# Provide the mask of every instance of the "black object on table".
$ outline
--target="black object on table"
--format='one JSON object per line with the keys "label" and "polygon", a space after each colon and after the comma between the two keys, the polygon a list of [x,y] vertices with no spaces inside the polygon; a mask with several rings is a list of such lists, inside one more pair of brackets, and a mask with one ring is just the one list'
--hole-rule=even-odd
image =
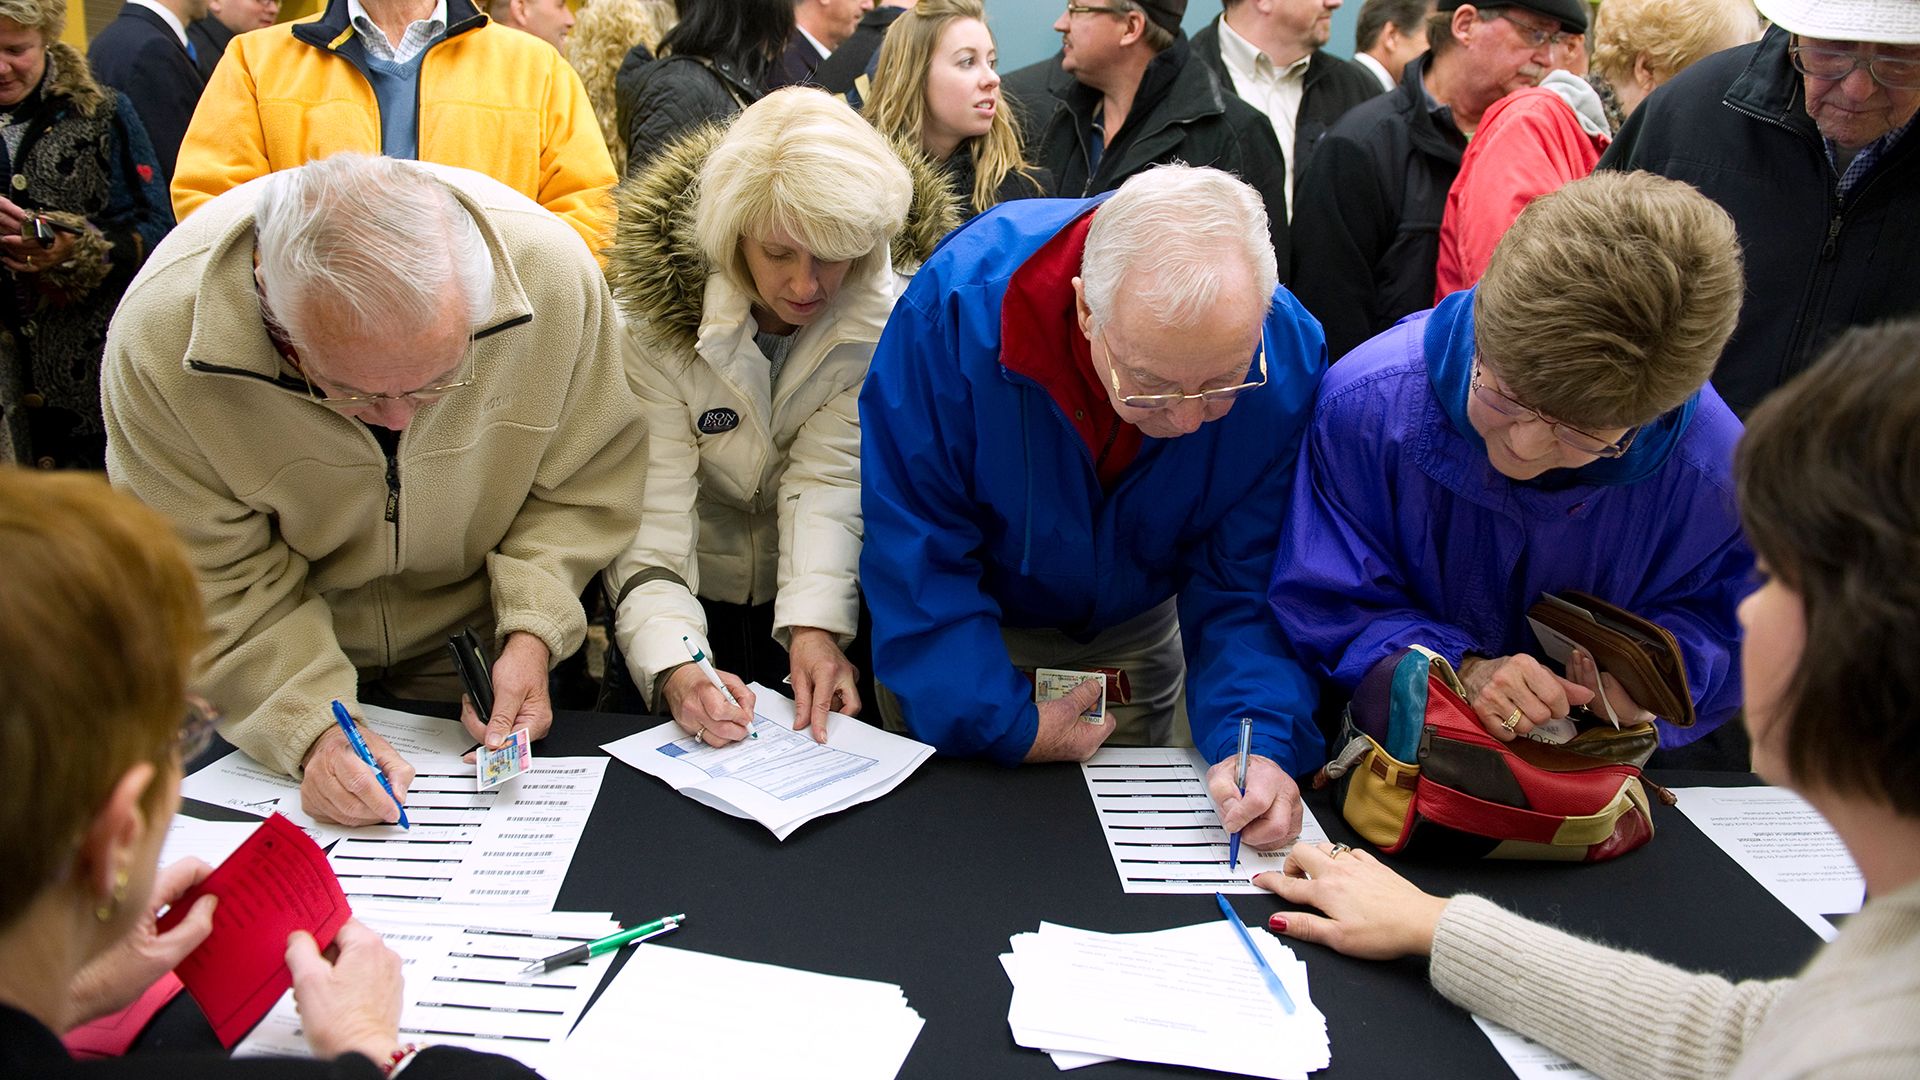
{"label": "black object on table", "polygon": [[[1014,1045],[1005,1019],[1012,991],[998,960],[1012,934],[1035,930],[1042,920],[1106,932],[1148,931],[1219,919],[1212,897],[1123,894],[1078,766],[1007,767],[934,757],[890,795],[805,825],[784,844],[757,822],[721,815],[620,762],[612,762],[556,906],[560,910],[609,911],[626,926],[670,910],[690,913],[670,947],[897,984],[926,1023],[900,1075],[905,1078],[1060,1077],[1046,1055]],[[1656,805],[1654,841],[1621,859],[1601,864],[1389,862],[1421,887],[1441,895],[1470,891],[1562,928],[1687,967],[1735,978],[1774,978],[1796,973],[1822,943],[1674,808]],[[1507,1068],[1471,1019],[1427,986],[1424,959],[1382,963],[1351,960],[1316,945],[1289,943],[1307,965],[1313,1002],[1328,1018],[1333,1064],[1315,1077],[1501,1077]],[[563,712],[537,758],[599,754],[599,745],[660,722],[658,718]],[[169,1005],[144,1034],[135,1052],[208,1049],[216,1044],[209,1027],[185,994]],[[1132,1062],[1093,1066],[1087,1077],[1198,1076],[1198,1071]],[[1333,840],[1360,845],[1323,791],[1306,800]],[[1654,777],[1668,786],[1751,784],[1738,774],[1667,772]],[[1260,926],[1283,902],[1264,895],[1230,897],[1249,925]],[[770,1008],[807,1009],[808,1002],[741,1001],[741,1037],[751,1037],[753,1011]],[[190,802],[194,817],[244,819],[220,808]],[[451,706],[415,706],[450,717]]]}

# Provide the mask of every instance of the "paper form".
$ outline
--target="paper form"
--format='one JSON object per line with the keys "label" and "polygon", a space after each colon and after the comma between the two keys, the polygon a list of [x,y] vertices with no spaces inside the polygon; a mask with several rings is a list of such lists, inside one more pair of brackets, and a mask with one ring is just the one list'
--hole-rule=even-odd
{"label": "paper form", "polygon": [[288,935],[296,930],[308,931],[323,950],[352,913],[319,848],[286,818],[275,815],[257,828],[237,850],[198,885],[185,892],[158,921],[158,928],[163,934],[185,917],[201,894],[218,895],[211,934],[174,969],[205,1015],[223,1046],[232,1047],[292,984],[284,959]]}
{"label": "paper form", "polygon": [[670,721],[601,747],[616,759],[667,782],[678,792],[730,815],[759,821],[783,840],[808,821],[882,796],[899,785],[932,754],[931,746],[885,731],[839,713],[828,714],[828,743],[816,743],[810,731],[794,732],[794,703],[777,691],[752,683],[757,702],[751,730],[758,736],[720,747],[711,746]]}
{"label": "paper form", "polygon": [[[617,931],[617,923],[600,913],[525,913],[449,906],[426,909],[416,905],[369,905],[358,914],[402,958],[404,986],[400,1041],[459,1046],[506,1055],[538,1070],[564,1039],[611,966],[613,952],[521,982],[510,977],[530,962]],[[238,1057],[310,1057],[292,994],[287,993],[234,1053]]]}
{"label": "paper form", "polygon": [[1536,1041],[1474,1014],[1473,1019],[1515,1075],[1516,1080],[1598,1080],[1595,1074],[1573,1063]]}
{"label": "paper form", "polygon": [[559,1053],[541,1067],[548,1080],[642,1080],[735,1080],[742,1077],[776,1077],[780,1080],[890,1080],[898,1074],[924,1023],[897,985],[809,972],[649,944],[640,948],[613,979]]}
{"label": "paper form", "polygon": [[[1282,870],[1286,850],[1261,853],[1243,844],[1237,868],[1228,868],[1229,839],[1204,783],[1208,765],[1197,750],[1190,748],[1101,748],[1081,767],[1125,893],[1262,893],[1249,879],[1260,872]],[[1327,834],[1304,805],[1300,843],[1324,843]]]}
{"label": "paper form", "polygon": [[[181,796],[263,817],[277,810],[294,819],[300,806],[299,781],[259,764],[243,752],[235,751],[183,779]],[[363,729],[370,728],[382,736],[417,769],[417,758],[452,755],[459,758],[475,743],[458,721],[363,705],[359,717]],[[339,837],[324,832],[314,835],[315,841],[325,847]],[[466,766],[470,788],[473,775],[472,766]]]}
{"label": "paper form", "polygon": [[1837,938],[1838,929],[1825,915],[1850,915],[1862,908],[1865,884],[1853,859],[1825,819],[1798,795],[1780,787],[1677,787],[1678,809],[1792,912],[1828,942]]}
{"label": "paper form", "polygon": [[552,908],[603,781],[606,758],[543,758],[534,762],[532,770],[495,788],[475,792],[473,767],[450,755],[422,757],[407,799],[411,830],[394,824],[345,828],[322,826],[341,835],[329,858],[345,893],[357,905],[364,900],[470,903]]}
{"label": "paper form", "polygon": [[196,857],[213,866],[220,866],[261,824],[255,821],[237,822],[207,821],[176,814],[170,823],[167,837],[163,843],[158,865],[164,867],[187,857]]}
{"label": "paper form", "polygon": [[[1232,928],[1217,921],[1153,933],[1110,935],[1044,923],[1038,932],[1012,937],[1012,963],[1003,960],[1016,987],[1007,1017],[1015,1040],[1022,1046],[1172,1064],[1270,1078],[1301,1078],[1331,1061],[1324,1017],[1311,1002],[1305,966],[1286,945],[1261,931],[1253,938],[1294,998],[1295,1012],[1287,1015],[1271,994]],[[1087,1063],[1069,1056],[1063,1068]]]}

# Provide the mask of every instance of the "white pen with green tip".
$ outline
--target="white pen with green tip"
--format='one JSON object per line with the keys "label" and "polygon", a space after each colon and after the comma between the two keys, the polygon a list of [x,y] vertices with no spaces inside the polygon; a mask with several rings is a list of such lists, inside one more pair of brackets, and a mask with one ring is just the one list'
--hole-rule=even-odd
{"label": "white pen with green tip", "polygon": [[[704,652],[693,644],[688,636],[683,635],[682,640],[688,651],[691,658],[712,685],[721,693],[728,704],[736,708],[741,708],[739,701],[733,696]],[[758,733],[749,730],[749,738],[758,738]],[[748,727],[751,729],[751,718]]]}

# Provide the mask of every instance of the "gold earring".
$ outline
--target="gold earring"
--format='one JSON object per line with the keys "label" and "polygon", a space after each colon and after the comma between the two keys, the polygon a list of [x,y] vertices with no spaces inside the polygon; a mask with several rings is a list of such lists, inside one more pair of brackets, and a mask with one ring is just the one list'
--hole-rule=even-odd
{"label": "gold earring", "polygon": [[125,900],[130,882],[130,876],[127,870],[123,868],[116,871],[110,899],[98,905],[95,911],[96,919],[103,924],[111,921],[119,904]]}

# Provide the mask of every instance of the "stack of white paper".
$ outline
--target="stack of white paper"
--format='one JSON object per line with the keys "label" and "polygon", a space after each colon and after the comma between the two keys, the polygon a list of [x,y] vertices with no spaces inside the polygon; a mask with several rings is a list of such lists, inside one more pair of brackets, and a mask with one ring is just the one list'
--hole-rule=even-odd
{"label": "stack of white paper", "polygon": [[741,1077],[777,1077],[787,1080],[880,1080],[897,1076],[923,1024],[897,985],[814,973],[647,944],[628,960],[560,1051],[540,1066],[548,1080],[588,1080],[658,1078],[677,1080],[736,1080]]}
{"label": "stack of white paper", "polygon": [[1043,922],[1038,933],[1016,934],[1001,961],[1015,987],[1008,1021],[1017,1044],[1048,1051],[1062,1070],[1116,1058],[1187,1066],[1282,1080],[1300,1080],[1331,1062],[1325,1018],[1310,1001],[1305,964],[1287,947],[1261,929],[1253,937],[1291,996],[1296,1010],[1288,1015],[1271,994],[1237,934],[1222,919],[1181,928],[1142,934],[1103,934]]}
{"label": "stack of white paper", "polygon": [[[431,906],[355,904],[356,917],[382,934],[386,944],[402,957],[405,983],[400,1033],[403,1042],[461,1046],[512,1057],[535,1069],[545,1068],[613,963],[613,952],[523,981],[513,977],[529,963],[617,931],[618,926],[606,913],[514,912],[449,904]],[[237,1057],[310,1057],[290,990],[234,1051]]]}
{"label": "stack of white paper", "polygon": [[614,758],[669,783],[675,790],[727,814],[758,821],[783,840],[809,821],[885,795],[911,775],[933,752],[929,745],[870,726],[844,714],[829,713],[827,744],[816,743],[811,731],[794,732],[794,702],[776,691],[755,683],[754,738],[714,748],[671,721],[601,747]]}

